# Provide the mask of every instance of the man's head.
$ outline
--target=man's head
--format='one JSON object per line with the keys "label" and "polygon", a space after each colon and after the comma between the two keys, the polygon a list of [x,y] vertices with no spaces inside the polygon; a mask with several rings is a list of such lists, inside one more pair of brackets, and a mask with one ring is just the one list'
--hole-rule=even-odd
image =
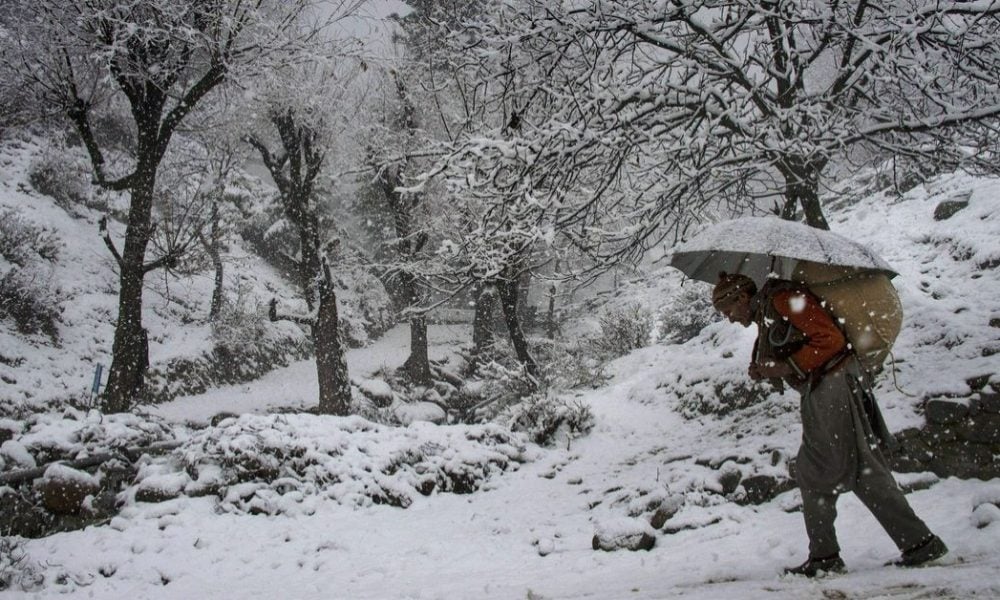
{"label": "man's head", "polygon": [[741,323],[745,328],[752,324],[752,313],[750,301],[757,291],[756,285],[752,279],[744,275],[736,274],[729,274],[722,272],[713,290],[712,296],[713,306],[731,322]]}

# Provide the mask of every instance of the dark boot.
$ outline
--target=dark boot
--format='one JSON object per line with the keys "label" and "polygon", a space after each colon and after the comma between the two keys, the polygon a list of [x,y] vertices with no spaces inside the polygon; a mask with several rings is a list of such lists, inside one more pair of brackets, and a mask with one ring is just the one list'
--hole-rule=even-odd
{"label": "dark boot", "polygon": [[823,558],[817,558],[811,557],[799,566],[784,569],[784,574],[795,575],[801,575],[811,578],[825,574],[846,572],[846,568],[845,564],[838,554]]}
{"label": "dark boot", "polygon": [[912,548],[903,551],[899,559],[890,563],[895,566],[906,567],[916,567],[944,556],[948,552],[948,548],[941,539],[934,535],[931,536]]}

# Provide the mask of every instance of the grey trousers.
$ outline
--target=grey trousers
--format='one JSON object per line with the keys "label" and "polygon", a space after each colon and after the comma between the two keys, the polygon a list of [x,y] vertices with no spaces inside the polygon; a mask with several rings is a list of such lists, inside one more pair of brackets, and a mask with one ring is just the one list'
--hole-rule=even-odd
{"label": "grey trousers", "polygon": [[[862,464],[862,472],[853,490],[856,495],[875,517],[901,551],[912,548],[932,535],[925,523],[916,515],[894,480],[890,471],[882,464]],[[809,556],[815,558],[824,558],[840,553],[834,524],[837,514],[838,493],[804,489],[801,489],[806,530],[809,540]]]}
{"label": "grey trousers", "polygon": [[879,427],[875,430],[863,402],[870,393],[870,383],[866,380],[856,359],[851,357],[829,373],[812,389],[800,389],[803,430],[803,442],[798,455],[796,476],[802,493],[805,522],[812,558],[823,558],[839,553],[834,523],[837,513],[836,505],[839,491],[852,491],[872,513],[901,551],[911,549],[932,535],[923,521],[917,517],[896,483],[879,447],[879,441],[891,438],[885,427],[873,398],[869,398]]}

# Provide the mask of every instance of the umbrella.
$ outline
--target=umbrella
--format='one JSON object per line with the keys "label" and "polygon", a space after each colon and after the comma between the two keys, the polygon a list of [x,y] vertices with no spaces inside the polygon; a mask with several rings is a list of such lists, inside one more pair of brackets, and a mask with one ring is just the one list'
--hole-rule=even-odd
{"label": "umbrella", "polygon": [[777,217],[744,217],[710,225],[675,250],[669,263],[694,279],[715,283],[720,272],[745,274],[761,285],[769,277],[816,282],[834,280],[856,272],[877,272],[893,277],[897,274],[890,265],[866,246],[830,231],[818,229],[799,222],[784,220]]}

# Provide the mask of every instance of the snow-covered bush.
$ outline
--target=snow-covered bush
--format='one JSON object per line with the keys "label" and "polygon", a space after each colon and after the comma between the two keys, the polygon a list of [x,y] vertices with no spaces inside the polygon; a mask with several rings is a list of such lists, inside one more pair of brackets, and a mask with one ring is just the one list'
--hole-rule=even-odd
{"label": "snow-covered bush", "polygon": [[500,422],[505,423],[512,431],[523,432],[535,443],[541,445],[551,445],[563,442],[588,433],[594,427],[594,418],[588,405],[547,394],[536,394],[523,401],[509,407],[496,419]]}
{"label": "snow-covered bush", "polygon": [[0,255],[9,262],[17,266],[25,267],[35,260],[40,259],[50,262],[57,261],[62,245],[54,230],[36,224],[22,217],[13,208],[0,212]]}
{"label": "snow-covered bush", "polygon": [[52,263],[56,261],[62,246],[54,231],[22,218],[12,208],[0,214],[0,298],[0,318],[11,317],[21,333],[44,333],[54,340],[57,336],[56,324],[60,315],[61,293],[52,280]]}
{"label": "snow-covered bush", "polygon": [[51,275],[48,269],[35,270],[13,266],[0,280],[0,318],[9,317],[13,319],[19,331],[27,334],[42,333],[54,340],[58,337],[57,323],[61,314],[61,293],[53,283]]}
{"label": "snow-covered bush", "polygon": [[515,362],[510,364],[498,355],[497,359],[482,363],[477,367],[475,380],[468,383],[460,390],[460,403],[467,408],[458,415],[460,422],[480,422],[494,420],[502,411],[532,396],[538,390],[538,382]]}
{"label": "snow-covered bush", "polygon": [[297,264],[294,259],[298,251],[298,241],[293,227],[283,216],[275,198],[260,198],[260,204],[253,213],[241,222],[239,229],[239,236],[250,245],[254,252],[278,270],[293,277],[297,270]]}
{"label": "snow-covered bush", "polygon": [[600,333],[592,340],[597,349],[609,359],[623,356],[634,350],[647,346],[651,341],[654,322],[651,311],[638,303],[631,303],[620,307],[614,306],[605,308],[599,317]]}
{"label": "snow-covered bush", "polygon": [[338,308],[341,330],[349,345],[357,347],[365,345],[369,340],[378,336],[393,326],[395,322],[394,312],[391,305],[391,300],[381,280],[375,276],[364,266],[359,265],[342,272],[339,268],[335,278],[338,286],[347,293],[338,293]]}
{"label": "snow-covered bush", "polygon": [[236,346],[234,340],[248,335],[254,328],[235,326],[228,332],[231,336],[225,344],[217,342],[211,351],[197,355],[177,357],[166,362],[154,364],[147,375],[145,398],[150,403],[166,402],[183,395],[199,394],[219,385],[231,385],[255,380],[273,369],[286,366],[295,360],[304,359],[310,355],[312,347],[308,340],[300,335],[289,334],[289,327],[279,330],[266,323],[260,323],[261,337]]}
{"label": "snow-covered bush", "polygon": [[219,313],[211,325],[212,329],[212,336],[217,346],[224,347],[231,350],[237,350],[245,345],[258,343],[266,334],[266,311],[260,301],[253,298],[246,286],[240,285],[237,289],[234,297],[225,299],[221,305]]}
{"label": "snow-covered bush", "polygon": [[669,343],[683,343],[692,339],[698,335],[704,327],[719,318],[711,303],[709,294],[699,287],[693,286],[683,286],[680,290],[668,297],[665,304],[658,309],[658,332],[656,336],[660,342]]}
{"label": "snow-covered bush", "polygon": [[45,153],[30,165],[28,175],[29,182],[35,190],[42,194],[52,197],[61,208],[70,210],[76,205],[82,205],[94,208],[106,209],[106,203],[91,200],[96,196],[92,193],[88,170],[77,160],[67,152],[55,151]]}
{"label": "snow-covered bush", "polygon": [[[339,322],[345,342],[352,347],[362,346],[394,325],[395,321],[390,299],[382,283],[370,270],[368,266],[354,256],[349,256],[332,262],[331,266],[336,286]],[[279,271],[285,273],[297,283],[298,266],[294,259],[298,253],[298,240],[295,228],[284,218],[276,205],[270,205],[255,213],[242,223],[240,235],[260,256]],[[296,298],[284,298],[285,301],[294,302]]]}
{"label": "snow-covered bush", "polygon": [[588,340],[579,341],[535,340],[535,355],[541,366],[544,379],[549,386],[557,389],[596,388],[606,383],[609,377],[606,367],[606,360]]}

